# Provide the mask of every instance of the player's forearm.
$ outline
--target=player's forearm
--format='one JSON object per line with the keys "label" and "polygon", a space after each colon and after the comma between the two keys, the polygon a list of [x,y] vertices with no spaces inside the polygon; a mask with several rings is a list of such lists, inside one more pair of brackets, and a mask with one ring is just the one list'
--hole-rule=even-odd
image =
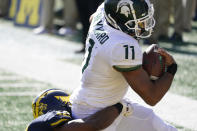
{"label": "player's forearm", "polygon": [[83,119],[78,119],[70,121],[64,125],[60,127],[55,129],[54,131],[96,131],[101,130],[107,128],[110,124],[114,123],[113,122],[119,115],[122,110],[123,107],[122,104],[118,103],[118,104],[111,106],[101,110],[94,114],[90,116]]}
{"label": "player's forearm", "polygon": [[168,65],[167,71],[161,78],[154,82],[154,89],[153,87],[151,92],[154,96],[155,102],[156,103],[161,100],[166,93],[169,89],[171,85],[175,74],[177,70],[177,65],[177,64],[175,63],[171,64],[169,67]]}
{"label": "player's forearm", "polygon": [[95,130],[101,130],[106,128],[113,123],[113,122],[119,115],[122,110],[123,107],[122,104],[118,103],[118,104],[108,107],[100,111],[99,111],[93,115],[90,116],[84,119],[85,123],[87,123],[92,126]]}
{"label": "player's forearm", "polygon": [[174,76],[168,73],[165,73],[161,78],[153,82],[154,86],[154,87],[151,88],[151,92],[150,90],[152,96],[154,96],[153,99],[154,99],[153,104],[154,105],[160,101],[167,92],[171,86]]}

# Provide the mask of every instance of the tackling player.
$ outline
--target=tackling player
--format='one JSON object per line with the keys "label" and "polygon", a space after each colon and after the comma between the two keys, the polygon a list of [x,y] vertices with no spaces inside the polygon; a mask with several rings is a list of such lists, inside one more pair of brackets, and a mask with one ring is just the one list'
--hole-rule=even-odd
{"label": "tackling player", "polygon": [[[155,21],[153,17],[154,11],[153,5],[147,0],[105,0],[105,2],[99,7],[94,15],[93,15],[91,24],[86,42],[86,49],[85,58],[82,65],[82,72],[81,83],[78,89],[75,90],[70,99],[72,104],[72,113],[75,118],[85,118],[106,107],[114,104],[123,100],[123,98],[130,86],[147,104],[153,106],[159,102],[166,93],[170,87],[177,69],[177,65],[172,56],[163,49],[159,48],[158,51],[166,60],[167,70],[158,80],[152,82],[146,72],[142,67],[142,52],[137,39],[150,37],[155,23]],[[130,115],[124,116],[120,115],[112,125],[104,130],[110,131],[119,130],[124,131],[128,130],[139,131],[177,131],[173,126],[169,125],[162,120],[150,109],[129,101],[127,103],[133,111]]]}
{"label": "tackling player", "polygon": [[65,91],[54,89],[50,89],[43,92],[38,96],[36,98],[32,103],[33,115],[35,119],[30,123],[26,130],[27,131],[97,131],[105,128],[111,124],[119,115],[119,114],[124,112],[125,113],[127,112],[126,108],[126,104],[124,107],[121,103],[118,103],[112,106],[106,107],[108,108],[103,109],[92,115],[83,119],[75,119],[75,121],[72,117],[72,113],[70,108],[69,95],[64,92]]}

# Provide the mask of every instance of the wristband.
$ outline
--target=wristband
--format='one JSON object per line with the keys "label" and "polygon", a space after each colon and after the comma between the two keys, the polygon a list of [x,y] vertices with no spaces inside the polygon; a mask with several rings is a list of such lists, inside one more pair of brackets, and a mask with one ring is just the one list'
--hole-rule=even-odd
{"label": "wristband", "polygon": [[117,109],[119,114],[122,112],[123,106],[121,103],[118,103],[112,106],[116,107],[116,109]]}
{"label": "wristband", "polygon": [[167,67],[167,72],[173,75],[174,76],[177,70],[177,65],[178,64],[175,63],[171,64],[171,65]]}

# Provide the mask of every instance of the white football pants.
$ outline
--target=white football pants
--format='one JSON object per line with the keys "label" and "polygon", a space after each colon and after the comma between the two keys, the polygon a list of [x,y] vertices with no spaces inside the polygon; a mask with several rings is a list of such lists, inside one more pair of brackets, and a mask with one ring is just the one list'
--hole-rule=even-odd
{"label": "white football pants", "polygon": [[[132,103],[130,102],[133,108],[133,113],[129,116],[126,117],[121,114],[119,116],[110,126],[103,130],[104,131],[177,131],[177,129],[170,125],[166,123],[162,120],[154,113],[152,109],[147,108],[136,103]],[[92,107],[83,105],[73,104],[72,107],[72,112],[74,117],[79,118],[83,118],[89,116],[89,115],[94,113],[99,110],[98,108],[96,109]]]}

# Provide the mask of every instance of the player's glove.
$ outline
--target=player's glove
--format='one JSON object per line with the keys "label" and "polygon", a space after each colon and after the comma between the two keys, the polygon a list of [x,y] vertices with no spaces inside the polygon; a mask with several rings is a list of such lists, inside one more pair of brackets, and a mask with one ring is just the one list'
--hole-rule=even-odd
{"label": "player's glove", "polygon": [[133,111],[133,108],[130,101],[126,99],[123,99],[123,101],[122,99],[120,103],[123,105],[122,113],[124,116],[128,116],[132,115]]}
{"label": "player's glove", "polygon": [[53,131],[53,129],[62,125],[71,120],[72,120],[72,119],[69,112],[65,111],[53,111],[49,112],[45,113],[47,114],[42,115],[31,122],[29,126],[28,126],[26,131]]}

